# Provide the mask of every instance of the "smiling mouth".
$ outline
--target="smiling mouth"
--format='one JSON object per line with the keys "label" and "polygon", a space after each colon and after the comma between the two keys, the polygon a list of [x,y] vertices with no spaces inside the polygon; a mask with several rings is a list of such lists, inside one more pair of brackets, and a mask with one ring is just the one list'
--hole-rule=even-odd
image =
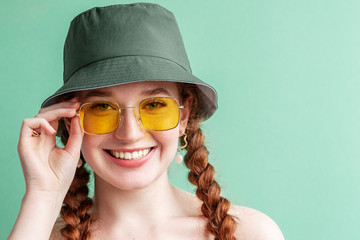
{"label": "smiling mouth", "polygon": [[136,151],[128,152],[124,151],[106,150],[111,156],[117,159],[126,160],[135,160],[145,156],[148,155],[151,150],[153,150],[154,146],[150,148],[144,149]]}

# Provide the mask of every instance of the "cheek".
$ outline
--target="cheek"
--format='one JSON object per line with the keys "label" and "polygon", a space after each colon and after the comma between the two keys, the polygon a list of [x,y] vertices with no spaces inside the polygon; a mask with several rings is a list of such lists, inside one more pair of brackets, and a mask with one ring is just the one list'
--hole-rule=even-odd
{"label": "cheek", "polygon": [[174,157],[177,150],[178,142],[178,138],[179,134],[178,133],[178,129],[172,129],[174,130],[169,130],[165,132],[153,133],[153,137],[157,140],[160,145],[160,150],[161,158],[162,160],[171,161]]}
{"label": "cheek", "polygon": [[99,143],[98,138],[100,138],[99,136],[95,137],[91,136],[85,134],[83,140],[81,150],[83,156],[88,163],[93,161],[93,159],[96,159],[100,154],[100,152],[98,150]]}

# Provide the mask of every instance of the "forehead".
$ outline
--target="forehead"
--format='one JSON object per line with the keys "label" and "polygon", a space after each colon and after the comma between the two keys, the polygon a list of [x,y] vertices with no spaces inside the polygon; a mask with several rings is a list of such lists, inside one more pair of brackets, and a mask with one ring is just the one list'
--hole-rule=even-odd
{"label": "forehead", "polygon": [[178,98],[179,96],[178,84],[173,82],[157,81],[144,81],[140,82],[130,83],[107,87],[91,90],[81,91],[81,98],[87,98],[95,96],[102,96],[106,97],[119,98],[133,98],[153,96],[157,95],[175,97],[173,98]]}

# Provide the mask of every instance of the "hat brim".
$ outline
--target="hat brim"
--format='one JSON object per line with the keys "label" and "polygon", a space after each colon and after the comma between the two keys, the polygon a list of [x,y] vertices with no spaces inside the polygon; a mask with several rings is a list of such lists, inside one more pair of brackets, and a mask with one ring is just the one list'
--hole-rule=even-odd
{"label": "hat brim", "polygon": [[71,92],[87,90],[123,84],[135,82],[148,81],[169,81],[183,83],[191,83],[197,85],[201,94],[200,98],[204,107],[204,120],[208,119],[217,110],[217,95],[215,89],[202,81],[174,62],[163,58],[148,56],[123,56],[121,57],[115,57],[91,63],[79,69],[66,81],[62,87],[51,96],[44,101],[41,107],[46,107],[59,102],[63,95]]}

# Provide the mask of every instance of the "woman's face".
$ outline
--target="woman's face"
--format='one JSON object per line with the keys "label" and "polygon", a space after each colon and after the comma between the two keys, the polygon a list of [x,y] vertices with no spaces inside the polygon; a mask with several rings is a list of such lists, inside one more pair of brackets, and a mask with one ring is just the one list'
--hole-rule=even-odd
{"label": "woman's face", "polygon": [[81,103],[97,101],[107,101],[116,102],[121,108],[126,107],[138,107],[139,103],[144,99],[155,97],[170,97],[175,99],[186,108],[180,110],[180,118],[179,125],[173,129],[162,131],[150,131],[144,128],[138,121],[133,108],[128,108],[121,111],[121,120],[117,129],[113,132],[102,135],[93,135],[85,134],[83,139],[82,148],[82,153],[86,161],[95,172],[96,176],[116,187],[120,189],[129,190],[142,188],[147,186],[164,174],[175,155],[178,144],[178,139],[185,130],[189,113],[188,103],[181,103],[181,101],[176,83],[168,82],[162,82],[148,81],[121,85],[86,91],[82,92]]}

